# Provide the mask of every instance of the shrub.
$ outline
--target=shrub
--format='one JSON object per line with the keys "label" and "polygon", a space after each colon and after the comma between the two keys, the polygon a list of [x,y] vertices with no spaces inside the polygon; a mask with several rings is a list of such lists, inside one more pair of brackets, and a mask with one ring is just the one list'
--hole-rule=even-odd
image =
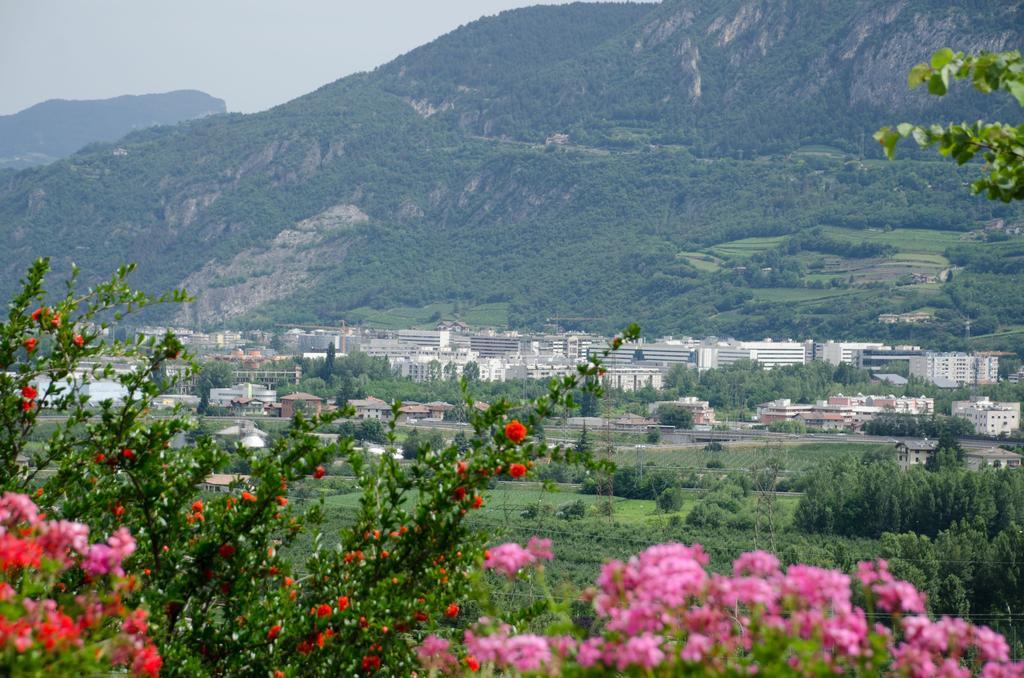
{"label": "shrub", "polygon": [[[495,477],[518,479],[530,474],[535,460],[580,463],[604,473],[608,466],[564,447],[549,448],[534,438],[542,418],[575,406],[572,391],[598,392],[599,358],[579,367],[578,374],[552,381],[546,394],[511,417],[512,403],[496,399],[484,413],[465,402],[472,432],[467,449],[421,447],[413,463],[401,466],[393,457],[365,458],[349,437],[329,444],[314,434],[348,413],[344,410],[311,418],[299,413],[265,450],[234,449],[233,458],[251,468],[251,479],[213,497],[199,497],[197,486],[211,474],[226,469],[233,457],[204,434],[176,450],[170,442],[197,429],[197,422],[180,414],[160,419],[147,416],[154,398],[169,385],[151,379],[169,359],[189,360],[177,338],[105,342],[100,338],[105,321],[158,302],[186,300],[182,292],[155,300],[130,289],[125,280],[131,268],[121,268],[111,280],[79,296],[72,281],[65,296],[47,305],[43,281],[49,264],[41,259],[31,268],[0,331],[0,397],[0,488],[19,491],[39,489],[43,508],[51,515],[88,524],[99,534],[111,535],[129,527],[139,546],[124,563],[138,585],[123,593],[125,604],[149,609],[148,633],[164,660],[164,673],[181,676],[307,674],[350,675],[379,668],[389,674],[408,674],[417,662],[408,633],[421,633],[457,616],[470,587],[469,573],[482,561],[485,537],[466,526],[466,514],[482,505],[482,492]],[[290,501],[287,490],[299,478],[319,479],[336,459],[350,467],[362,495],[353,524],[342,532],[338,548],[325,549],[317,529],[323,502]],[[79,382],[105,376],[119,382],[126,396],[91,407],[78,391]],[[27,444],[37,424],[41,404],[66,416],[39,451]],[[290,563],[281,553],[304,533],[312,539],[312,556],[300,564]],[[84,581],[67,581],[69,595],[84,590]],[[395,445],[394,421],[387,438]],[[637,338],[634,326],[623,337]]]}
{"label": "shrub", "polygon": [[[866,606],[857,607],[851,578],[842,572],[797,564],[783,571],[776,557],[763,551],[743,554],[733,564],[732,575],[711,574],[705,568],[710,560],[700,545],[664,544],[650,547],[626,562],[612,560],[605,565],[589,597],[602,627],[597,633],[572,628],[564,607],[550,603],[483,619],[464,632],[460,648],[432,635],[419,648],[423,667],[451,674],[486,667],[528,675],[687,675],[720,676],[758,675],[831,676],[838,674],[955,675],[1024,676],[1024,663],[1011,664],[1006,639],[986,627],[946,616],[936,621],[924,616],[925,598],[911,584],[893,579],[884,561],[859,563],[856,578]],[[508,578],[532,578],[544,589],[543,569],[532,544],[525,549],[514,544],[502,545],[502,571]],[[553,614],[559,618],[546,635],[517,632],[526,619]],[[873,616],[888,622],[871,624]]]}

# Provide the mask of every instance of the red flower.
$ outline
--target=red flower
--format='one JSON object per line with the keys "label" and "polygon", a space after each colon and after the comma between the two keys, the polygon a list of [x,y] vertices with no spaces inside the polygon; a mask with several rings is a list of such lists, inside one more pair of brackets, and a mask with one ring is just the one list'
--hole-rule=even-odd
{"label": "red flower", "polygon": [[135,458],[135,454],[133,450],[129,448],[124,448],[122,451],[122,455],[124,459],[130,460]]}
{"label": "red flower", "polygon": [[445,611],[446,616],[453,618],[458,616],[460,608],[456,603],[452,603],[448,605]]}
{"label": "red flower", "polygon": [[468,466],[467,462],[463,461],[459,461],[457,465],[457,473],[460,475],[465,475],[467,472]]}
{"label": "red flower", "polygon": [[275,670],[273,676],[273,678],[285,678],[285,674],[283,671],[279,670]]}
{"label": "red flower", "polygon": [[417,611],[414,616],[418,622],[426,622],[429,618],[427,614],[421,611]]}
{"label": "red flower", "polygon": [[102,453],[98,453],[95,457],[94,459],[96,463],[103,463],[106,459],[106,455]]}
{"label": "red flower", "polygon": [[72,341],[75,346],[82,348],[85,342],[83,336],[79,334],[74,334]]}
{"label": "red flower", "polygon": [[133,669],[137,675],[144,675],[150,678],[158,678],[163,661],[154,645],[148,645],[137,654],[133,662]]}
{"label": "red flower", "polygon": [[512,420],[505,428],[505,435],[512,443],[517,444],[521,443],[525,438],[527,434],[527,429],[519,420]]}
{"label": "red flower", "polygon": [[326,472],[323,466],[319,464],[316,468],[313,474],[314,478],[318,479],[323,478]]}
{"label": "red flower", "polygon": [[465,498],[466,494],[466,489],[460,486],[455,489],[453,494],[456,501],[461,501]]}
{"label": "red flower", "polygon": [[30,353],[34,352],[38,344],[38,340],[33,337],[27,339],[22,343],[27,352]]}
{"label": "red flower", "polygon": [[337,601],[339,613],[343,611],[349,606],[349,600],[347,596],[340,596]]}
{"label": "red flower", "polygon": [[21,393],[24,399],[33,400],[38,396],[38,391],[34,387],[30,385],[26,385],[21,389]]}
{"label": "red flower", "polygon": [[509,466],[509,473],[511,477],[517,479],[522,477],[526,474],[527,470],[523,464],[514,463]]}
{"label": "red flower", "polygon": [[283,507],[288,505],[288,500],[286,497],[282,496],[278,496],[277,499],[278,504]]}
{"label": "red flower", "polygon": [[232,545],[227,543],[220,546],[218,551],[220,556],[224,558],[228,558],[232,556],[236,553],[236,548]]}
{"label": "red flower", "polygon": [[61,316],[59,313],[55,313],[51,319],[51,323],[52,327],[57,328],[61,325]]}
{"label": "red flower", "polygon": [[478,509],[482,507],[484,503],[483,497],[479,495],[475,495],[473,502],[473,508]]}
{"label": "red flower", "polygon": [[118,517],[122,516],[125,512],[125,509],[123,505],[118,502],[112,509],[113,514]]}
{"label": "red flower", "polygon": [[191,507],[193,511],[199,513],[204,510],[204,506],[202,500],[196,500]]}
{"label": "red flower", "polygon": [[24,412],[30,412],[34,406],[33,401],[29,400],[22,400],[21,407]]}
{"label": "red flower", "polygon": [[479,670],[480,666],[479,661],[475,657],[471,656],[467,656],[465,659],[465,663],[471,672],[475,672]]}
{"label": "red flower", "polygon": [[379,669],[381,665],[381,661],[379,657],[375,655],[367,655],[362,660],[362,666],[363,670],[371,671],[375,671]]}
{"label": "red flower", "polygon": [[31,320],[38,322],[44,312],[44,308],[41,307],[32,312],[30,316]]}
{"label": "red flower", "polygon": [[267,639],[272,641],[278,636],[282,629],[281,625],[274,625],[267,631]]}
{"label": "red flower", "polygon": [[318,617],[324,617],[328,616],[332,614],[332,609],[330,605],[326,604],[321,604],[316,611]]}
{"label": "red flower", "polygon": [[247,491],[243,491],[241,495],[242,500],[255,503],[257,501],[257,497],[251,493]]}

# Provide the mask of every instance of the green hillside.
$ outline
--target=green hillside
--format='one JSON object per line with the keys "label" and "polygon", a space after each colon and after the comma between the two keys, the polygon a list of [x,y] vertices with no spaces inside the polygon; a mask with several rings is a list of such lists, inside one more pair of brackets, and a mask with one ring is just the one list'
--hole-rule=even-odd
{"label": "green hillside", "polygon": [[[938,46],[1008,48],[1024,43],[1022,5],[995,3],[968,21],[960,3],[830,2],[828,12],[810,0],[785,3],[730,0],[695,3],[668,0],[660,5],[600,3],[525,8],[471,23],[368,74],[350,76],[262,114],[223,116],[137,132],[112,145],[95,145],[48,167],[0,174],[0,292],[9,293],[32,256],[53,255],[59,272],[75,261],[92,280],[124,261],[140,262],[139,284],[154,291],[185,285],[199,300],[174,320],[202,325],[351,320],[394,326],[456,316],[472,323],[535,328],[554,315],[606,318],[587,327],[606,332],[634,319],[650,332],[873,337],[957,347],[965,316],[993,344],[1016,348],[1024,310],[1019,304],[1019,237],[983,233],[986,222],[1024,223],[1022,209],[969,197],[965,188],[978,167],[959,168],[911,153],[896,163],[881,162],[869,133],[900,118],[1020,117],[1004,100],[960,93],[941,102],[906,90],[906,71]],[[877,314],[933,308],[934,322],[918,326],[880,325]],[[916,282],[947,270],[954,270],[949,282]]]}

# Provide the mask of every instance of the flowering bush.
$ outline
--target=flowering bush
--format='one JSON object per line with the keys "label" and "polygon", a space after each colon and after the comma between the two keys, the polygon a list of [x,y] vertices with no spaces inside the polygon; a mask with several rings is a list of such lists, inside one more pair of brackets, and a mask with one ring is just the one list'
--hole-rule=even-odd
{"label": "flowering bush", "polygon": [[[545,635],[526,633],[503,621],[485,618],[464,633],[461,663],[449,642],[431,635],[419,646],[422,667],[452,675],[484,665],[497,671],[536,675],[602,675],[617,671],[632,675],[831,675],[836,674],[926,676],[1024,676],[1024,663],[1009,663],[1009,648],[1003,637],[988,628],[945,616],[936,621],[925,616],[925,597],[910,584],[893,579],[884,561],[860,564],[856,577],[866,607],[855,606],[851,578],[841,572],[796,564],[783,571],[774,555],[763,552],[746,553],[734,562],[732,576],[707,572],[708,557],[700,545],[665,544],[651,547],[626,562],[614,561],[605,564],[595,587],[586,594],[603,626],[599,635],[558,632]],[[507,576],[526,576],[522,569],[538,563],[529,550],[513,543],[493,548],[483,566],[497,569]]]}
{"label": "flowering bush", "polygon": [[[132,267],[121,268],[110,281],[78,295],[72,280],[64,297],[52,300],[42,285],[49,264],[41,259],[31,268],[0,329],[0,489],[32,493],[50,514],[90,525],[97,534],[118,535],[127,527],[139,545],[123,564],[138,585],[123,593],[127,602],[149,610],[147,633],[163,658],[165,675],[348,675],[378,671],[408,675],[418,664],[415,648],[423,633],[460,617],[460,605],[472,588],[471,572],[483,559],[484,536],[466,527],[465,516],[483,506],[483,492],[494,477],[523,478],[540,458],[599,467],[587,454],[530,439],[544,417],[573,408],[575,389],[598,390],[599,359],[580,366],[577,374],[551,382],[548,393],[521,410],[502,400],[480,413],[466,396],[473,435],[468,449],[423,450],[412,463],[400,465],[391,455],[368,461],[349,438],[329,444],[314,434],[346,410],[310,417],[297,414],[284,434],[265,450],[234,449],[231,454],[251,468],[249,484],[212,497],[200,497],[198,487],[211,473],[225,471],[231,455],[207,437],[193,435],[198,422],[178,411],[167,417],[149,417],[152,402],[176,380],[160,376],[170,359],[190,360],[172,333],[158,340],[104,341],[105,322],[155,303],[187,300],[182,291],[155,300],[130,288],[125,281]],[[333,461],[343,461],[354,473],[363,495],[354,524],[344,531],[336,548],[324,548],[317,528],[323,504],[289,500],[288,489],[297,481],[317,482]],[[126,396],[91,406],[73,385],[98,378],[116,379]],[[282,555],[301,534],[311,535],[314,553],[305,563],[292,563]],[[43,407],[64,416],[43,445],[32,442]],[[69,592],[83,591],[84,579],[65,581]],[[174,449],[171,442],[189,433],[194,441]],[[97,563],[111,563],[112,554],[96,551]],[[635,326],[623,335],[630,340],[639,334]]]}
{"label": "flowering bush", "polygon": [[98,672],[125,665],[136,675],[158,676],[163,660],[147,636],[147,614],[142,610],[126,611],[122,598],[131,595],[136,582],[123,576],[122,561],[134,551],[136,544],[128,531],[122,528],[104,543],[89,543],[89,526],[62,520],[45,521],[28,495],[5,493],[0,497],[0,673],[7,675],[65,675],[76,672]]}

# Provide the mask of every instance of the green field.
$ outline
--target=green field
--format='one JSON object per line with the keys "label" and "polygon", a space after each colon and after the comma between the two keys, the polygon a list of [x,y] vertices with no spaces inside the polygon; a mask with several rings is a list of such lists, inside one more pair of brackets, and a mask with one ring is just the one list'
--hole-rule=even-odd
{"label": "green field", "polygon": [[484,304],[456,310],[455,303],[437,303],[419,307],[397,307],[385,310],[362,307],[349,311],[347,320],[351,323],[362,323],[367,325],[389,329],[420,328],[432,328],[440,320],[460,320],[472,326],[504,328],[508,326],[508,303],[501,302]]}
{"label": "green field", "polygon": [[778,246],[788,237],[786,236],[775,236],[773,237],[754,237],[731,241],[710,247],[710,250],[716,254],[734,257],[749,257],[756,253],[768,250]]}
{"label": "green field", "polygon": [[845,457],[858,457],[868,452],[881,451],[892,451],[892,446],[858,442],[854,437],[851,443],[804,443],[774,447],[748,444],[727,444],[721,452],[707,451],[700,447],[670,449],[651,447],[632,452],[626,451],[618,453],[613,459],[618,466],[635,466],[641,463],[654,467],[685,472],[707,469],[707,464],[712,461],[721,463],[725,469],[746,470],[759,461],[772,456],[777,456],[782,459],[785,471],[800,471],[834,458]]}
{"label": "green field", "polygon": [[705,272],[714,272],[720,270],[722,264],[721,260],[707,253],[693,252],[680,252],[675,255],[698,270]]}
{"label": "green field", "polygon": [[809,302],[859,293],[856,289],[833,288],[818,289],[808,288],[751,288],[756,300],[766,302],[793,303]]}
{"label": "green field", "polygon": [[864,230],[835,227],[823,227],[824,235],[856,243],[867,242],[891,245],[901,252],[907,252],[941,254],[949,246],[961,242],[961,233],[957,232],[922,229],[899,229],[886,232],[877,230]]}

